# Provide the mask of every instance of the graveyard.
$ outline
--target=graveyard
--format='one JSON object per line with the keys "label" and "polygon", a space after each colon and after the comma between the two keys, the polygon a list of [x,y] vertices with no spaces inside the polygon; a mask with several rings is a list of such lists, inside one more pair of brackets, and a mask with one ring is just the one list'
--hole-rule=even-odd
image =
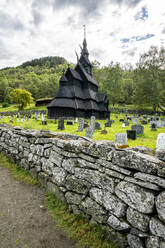
{"label": "graveyard", "polygon": [[[127,134],[127,144],[129,147],[140,146],[147,147],[155,150],[156,146],[157,137],[159,133],[165,133],[165,122],[164,124],[165,117],[161,116],[156,119],[157,127],[153,130],[151,126],[152,123],[151,118],[156,118],[148,115],[148,121],[144,118],[141,117],[135,118],[131,115],[118,113],[111,113],[110,120],[109,119],[110,125],[107,124],[107,120],[95,120],[95,124],[93,127],[92,140],[95,141],[104,140],[111,141],[115,142],[115,135],[118,134],[123,134],[121,133]],[[63,128],[58,128],[58,120],[53,120],[47,119],[47,114],[40,114],[41,109],[38,114],[32,114],[29,119],[28,115],[20,115],[18,119],[16,114],[12,117],[7,115],[7,116],[0,115],[0,124],[7,124],[13,126],[17,126],[21,127],[25,129],[32,129],[49,131],[66,133],[75,134],[79,136],[85,137],[86,128],[90,128],[90,119],[84,119],[79,118],[75,119],[64,119],[64,124]],[[140,125],[142,130],[139,131],[142,133],[136,133],[136,137],[130,138],[128,133],[131,133],[132,131],[131,127],[134,128],[136,127],[136,124]],[[83,127],[79,128],[79,121],[83,120]],[[43,121],[45,121],[45,126],[43,122]]]}

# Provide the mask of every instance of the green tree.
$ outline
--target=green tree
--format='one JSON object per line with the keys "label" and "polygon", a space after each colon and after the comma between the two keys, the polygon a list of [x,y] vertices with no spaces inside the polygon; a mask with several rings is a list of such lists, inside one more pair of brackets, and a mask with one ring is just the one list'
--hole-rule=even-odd
{"label": "green tree", "polygon": [[13,90],[10,94],[10,95],[12,102],[13,102],[18,104],[18,108],[19,110],[23,110],[27,105],[33,102],[33,99],[31,93],[27,91],[24,89],[17,89]]}

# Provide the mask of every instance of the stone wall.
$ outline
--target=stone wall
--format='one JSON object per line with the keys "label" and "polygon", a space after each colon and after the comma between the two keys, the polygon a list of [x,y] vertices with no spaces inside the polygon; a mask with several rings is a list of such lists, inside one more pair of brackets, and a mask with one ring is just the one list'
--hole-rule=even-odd
{"label": "stone wall", "polygon": [[165,248],[165,163],[152,156],[128,149],[119,149],[115,147],[114,143],[108,141],[92,142],[86,140],[78,136],[66,134],[32,130],[26,130],[16,127],[0,125],[0,151],[10,156],[26,170],[30,170],[31,175],[35,176],[37,174],[40,181],[48,190],[54,192],[61,201],[68,203],[70,211],[76,214],[81,214],[91,220],[92,222],[101,224],[107,234],[121,247],[141,248],[145,247],[150,248]]}

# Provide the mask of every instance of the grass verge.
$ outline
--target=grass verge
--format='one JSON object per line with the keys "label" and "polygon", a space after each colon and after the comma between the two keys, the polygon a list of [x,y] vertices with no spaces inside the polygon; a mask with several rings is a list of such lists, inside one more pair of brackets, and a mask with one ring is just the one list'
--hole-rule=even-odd
{"label": "grass verge", "polygon": [[45,200],[50,213],[52,217],[56,220],[57,226],[61,228],[66,232],[69,237],[73,239],[79,241],[75,248],[115,248],[116,246],[109,241],[105,236],[105,232],[103,231],[99,225],[90,224],[88,220],[79,215],[70,214],[67,205],[66,205],[62,203],[55,197],[53,193],[47,193],[46,196]]}
{"label": "grass verge", "polygon": [[[57,199],[53,193],[46,193],[45,200],[46,204],[51,215],[56,221],[56,225],[65,232],[66,232],[68,236],[78,242],[75,248],[115,248],[116,246],[106,239],[104,231],[97,225],[90,224],[88,220],[78,215],[74,215],[69,213],[67,205],[62,203]],[[15,179],[30,185],[35,185],[39,184],[37,178],[32,178],[28,171],[24,170],[20,166],[13,163],[11,159],[7,157],[0,153],[0,166],[5,167],[10,169],[12,174]]]}
{"label": "grass verge", "polygon": [[14,164],[10,158],[6,157],[2,154],[0,154],[0,166],[6,167],[10,169],[13,177],[18,180],[27,184],[32,185],[36,185],[40,183],[38,182],[37,178],[32,178],[30,174],[28,173],[30,172],[23,169],[18,165]]}

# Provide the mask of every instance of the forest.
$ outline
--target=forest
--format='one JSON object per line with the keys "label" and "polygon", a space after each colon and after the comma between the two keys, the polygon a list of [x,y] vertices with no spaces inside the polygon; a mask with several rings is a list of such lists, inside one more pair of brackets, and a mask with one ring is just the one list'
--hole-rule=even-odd
{"label": "forest", "polygon": [[[149,108],[155,111],[165,111],[165,50],[164,46],[159,49],[153,45],[148,51],[140,56],[138,63],[134,67],[130,64],[122,65],[119,63],[110,62],[108,66],[101,67],[98,61],[93,61],[93,73],[99,85],[99,91],[107,93],[111,107],[124,104],[137,106],[139,109]],[[47,57],[31,60],[33,61],[28,61],[19,66],[15,67],[5,68],[0,70],[0,103],[11,103],[10,95],[13,90],[18,88],[20,89],[24,89],[30,92],[35,100],[43,98],[54,97],[59,85],[59,80],[63,71],[67,69],[68,63],[65,58],[62,58],[57,56]],[[74,67],[75,65],[71,63],[70,67]]]}

